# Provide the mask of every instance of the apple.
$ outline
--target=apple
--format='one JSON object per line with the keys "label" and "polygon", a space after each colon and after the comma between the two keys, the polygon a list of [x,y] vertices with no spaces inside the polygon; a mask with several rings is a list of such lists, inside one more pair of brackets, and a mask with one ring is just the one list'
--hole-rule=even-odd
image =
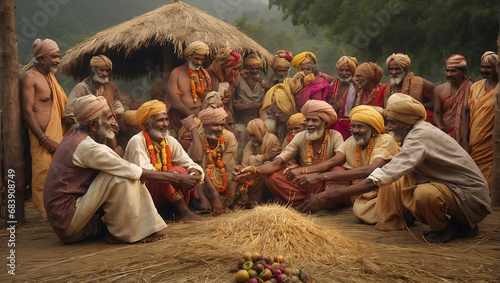
{"label": "apple", "polygon": [[247,283],[258,283],[258,279],[256,278],[250,278]]}
{"label": "apple", "polygon": [[274,276],[282,274],[282,271],[279,269],[275,269],[274,268],[273,273]]}
{"label": "apple", "polygon": [[300,274],[300,270],[296,268],[293,268],[292,270],[292,274],[297,276],[297,278]]}
{"label": "apple", "polygon": [[281,255],[275,257],[275,261],[280,262],[278,263],[283,263],[285,262],[285,258]]}
{"label": "apple", "polygon": [[258,252],[254,252],[251,254],[251,258],[254,262],[258,260],[259,260],[260,254]]}
{"label": "apple", "polygon": [[249,252],[245,252],[243,255],[244,262],[245,261],[250,261],[251,259],[252,254]]}
{"label": "apple", "polygon": [[234,265],[232,265],[229,267],[229,271],[232,273],[234,273],[238,271],[238,267]]}
{"label": "apple", "polygon": [[268,264],[265,264],[264,267],[264,269],[268,269],[272,271],[274,269],[272,265]]}
{"label": "apple", "polygon": [[276,278],[279,283],[283,282],[287,282],[288,276],[284,274],[280,274],[276,276]]}
{"label": "apple", "polygon": [[296,283],[300,282],[300,278],[296,275],[293,275],[289,278],[291,279],[290,282],[292,283]]}
{"label": "apple", "polygon": [[236,273],[235,278],[236,282],[240,283],[244,283],[248,281],[249,279],[249,275],[247,271],[245,270],[241,270]]}
{"label": "apple", "polygon": [[309,279],[311,279],[308,273],[302,273],[300,277],[302,281],[306,282],[310,282],[311,280]]}
{"label": "apple", "polygon": [[268,256],[264,256],[263,259],[266,263],[271,264],[273,263],[272,259]]}
{"label": "apple", "polygon": [[249,270],[248,271],[250,278],[253,278],[258,277],[258,273],[259,274],[256,270],[251,269]]}
{"label": "apple", "polygon": [[273,269],[278,269],[279,265],[279,263],[278,262],[274,262],[272,265]]}
{"label": "apple", "polygon": [[254,264],[254,265],[253,269],[259,273],[263,271],[265,269],[263,264],[261,263],[258,263]]}
{"label": "apple", "polygon": [[287,268],[285,263],[280,263],[278,267],[278,269],[282,271],[283,274],[286,268]]}
{"label": "apple", "polygon": [[292,269],[290,267],[286,267],[285,270],[284,274],[288,275],[289,276],[293,275],[292,274]]}
{"label": "apple", "polygon": [[252,261],[245,261],[242,266],[243,268],[244,269],[248,271],[249,270],[253,268],[253,266],[254,266]]}
{"label": "apple", "polygon": [[264,280],[264,281],[269,280],[272,278],[272,271],[269,269],[264,269],[259,275],[260,278]]}
{"label": "apple", "polygon": [[242,266],[244,262],[244,261],[242,258],[240,261],[239,259],[237,266],[238,268],[242,268]]}

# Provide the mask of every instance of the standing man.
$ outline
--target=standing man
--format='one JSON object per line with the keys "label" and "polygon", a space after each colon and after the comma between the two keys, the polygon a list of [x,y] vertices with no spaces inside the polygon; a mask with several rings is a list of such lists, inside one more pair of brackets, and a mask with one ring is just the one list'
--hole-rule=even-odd
{"label": "standing man", "polygon": [[493,144],[492,135],[493,131],[495,114],[494,105],[494,91],[496,86],[499,82],[496,67],[498,60],[498,55],[491,51],[486,51],[481,58],[481,73],[484,79],[473,84],[471,87],[468,105],[470,109],[470,136],[469,143],[471,156],[480,169],[487,181],[491,192],[491,183],[493,163]]}
{"label": "standing man", "polygon": [[62,88],[58,83],[53,73],[57,70],[57,67],[60,62],[60,53],[56,42],[50,39],[36,39],[33,43],[33,48],[34,57],[32,63],[24,68],[32,67],[21,76],[20,83],[22,101],[23,117],[28,127],[30,142],[30,150],[32,162],[32,181],[31,185],[34,205],[38,212],[44,217],[46,217],[46,212],[43,203],[43,190],[45,181],[53,155],[63,137],[63,132],[62,119],[67,98]]}
{"label": "standing man", "polygon": [[386,89],[384,95],[384,107],[386,107],[388,98],[394,93],[403,93],[411,96],[423,104],[426,109],[428,118],[428,122],[432,122],[432,116],[434,105],[434,85],[430,82],[418,76],[415,76],[413,72],[409,72],[409,68],[411,61],[408,55],[397,53],[387,57],[386,64],[390,77],[390,84]]}
{"label": "standing man", "polygon": [[466,65],[466,60],[464,56],[455,54],[451,56],[446,62],[446,76],[447,82],[436,87],[435,96],[435,102],[433,119],[436,126],[456,140],[466,151],[470,152],[468,139],[469,135],[469,120],[468,99],[472,82],[471,78],[465,75]]}
{"label": "standing man", "polygon": [[283,82],[288,76],[289,71],[291,66],[290,63],[292,61],[293,55],[290,51],[280,50],[276,52],[273,58],[273,61],[271,66],[273,73],[268,84],[266,84],[265,89],[266,92],[273,86]]}
{"label": "standing man", "polygon": [[205,96],[211,89],[211,80],[209,74],[202,66],[205,59],[209,52],[209,46],[200,41],[195,41],[186,47],[183,54],[186,61],[187,62],[171,71],[167,84],[167,99],[172,103],[169,116],[176,132],[182,125],[180,121],[191,114],[197,115],[201,108],[202,101]]}
{"label": "standing man", "polygon": [[355,106],[362,105],[367,105],[383,107],[383,102],[385,90],[389,84],[382,86],[380,82],[383,76],[383,70],[376,63],[370,62],[366,62],[359,65],[356,69],[355,76],[355,80],[358,87],[358,92],[357,97],[355,102]]}
{"label": "standing man", "polygon": [[478,225],[491,211],[491,201],[486,181],[477,166],[467,152],[460,147],[453,139],[434,126],[424,121],[426,117],[426,112],[424,106],[409,95],[395,93],[388,99],[387,112],[387,129],[397,142],[402,142],[401,151],[392,158],[390,162],[380,168],[376,168],[368,177],[351,186],[326,191],[312,197],[297,209],[303,212],[318,210],[327,203],[344,197],[363,194],[393,183],[409,173],[413,173],[414,179],[411,183],[416,184],[403,188],[401,196],[403,204],[418,220],[430,226],[430,231],[424,233],[424,237],[430,243],[447,242],[459,237],[466,237],[476,235],[478,231]]}

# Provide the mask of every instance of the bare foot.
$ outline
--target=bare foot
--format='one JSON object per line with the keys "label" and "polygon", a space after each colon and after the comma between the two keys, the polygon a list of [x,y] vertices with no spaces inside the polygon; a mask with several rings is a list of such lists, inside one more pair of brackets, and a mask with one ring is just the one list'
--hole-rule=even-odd
{"label": "bare foot", "polygon": [[464,238],[476,236],[478,233],[478,225],[471,229],[468,225],[455,224],[451,221],[448,226],[444,229],[440,231],[430,232],[424,235],[426,240],[431,243],[446,243],[454,239],[462,237]]}
{"label": "bare foot", "polygon": [[212,201],[212,213],[215,213],[213,214],[218,215],[222,214],[223,207],[221,199],[219,195],[217,195]]}
{"label": "bare foot", "polygon": [[181,220],[186,222],[187,221],[202,221],[206,220],[202,217],[191,211],[188,212],[188,213],[183,216]]}
{"label": "bare foot", "polygon": [[137,243],[147,243],[159,241],[168,239],[168,235],[164,234],[163,234],[154,233],[149,236],[148,236],[143,239],[136,242]]}

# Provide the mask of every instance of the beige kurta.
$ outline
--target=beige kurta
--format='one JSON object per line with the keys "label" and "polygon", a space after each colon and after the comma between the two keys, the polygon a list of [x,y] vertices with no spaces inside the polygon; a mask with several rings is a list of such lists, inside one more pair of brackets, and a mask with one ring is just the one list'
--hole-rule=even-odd
{"label": "beige kurta", "polygon": [[[434,126],[421,120],[416,122],[405,138],[400,152],[392,158],[392,160],[381,168],[375,169],[369,177],[377,186],[381,187],[392,183],[409,173],[413,173],[416,179],[417,189],[419,184],[434,182],[446,185],[453,193],[455,199],[460,209],[466,217],[471,228],[473,228],[491,212],[491,202],[487,182],[479,169],[467,152],[452,138]],[[407,188],[403,188],[403,202],[408,209],[407,201],[411,202],[414,193],[408,194]],[[446,215],[446,204],[428,213]],[[428,221],[431,226],[442,226],[448,223],[433,224]]]}
{"label": "beige kurta", "polygon": [[[264,97],[264,90],[258,81],[253,90],[241,75],[239,75],[236,80],[234,85],[235,89],[233,99],[234,102],[240,102],[244,104],[252,103],[257,102],[262,102]],[[259,117],[259,110],[249,110],[245,111],[239,111],[238,113],[234,113],[235,115],[235,120],[237,124],[242,124],[246,126],[251,120]]]}
{"label": "beige kurta", "polygon": [[[403,218],[406,210],[402,203],[401,196],[401,190],[403,186],[403,176],[399,180],[389,185],[383,186],[376,190],[360,195],[355,201],[353,205],[353,212],[356,217],[369,224],[376,224],[376,228],[382,230],[391,230],[402,229],[404,226]],[[360,152],[360,167],[373,163],[376,158],[380,158],[384,160],[390,160],[399,152],[399,148],[397,144],[389,134],[380,134],[375,138],[370,159],[367,164],[367,150],[366,148]],[[347,169],[351,169],[356,168],[356,145],[352,136],[339,147],[338,152],[343,153],[346,157],[346,163],[342,166]]]}

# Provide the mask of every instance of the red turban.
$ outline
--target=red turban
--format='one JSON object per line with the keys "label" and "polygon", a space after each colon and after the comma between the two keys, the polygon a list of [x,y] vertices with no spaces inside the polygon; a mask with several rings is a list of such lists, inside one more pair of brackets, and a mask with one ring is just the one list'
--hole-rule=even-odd
{"label": "red turban", "polygon": [[463,56],[458,54],[454,54],[449,57],[446,62],[446,68],[465,68],[467,64],[466,63],[466,58]]}
{"label": "red turban", "polygon": [[327,125],[332,125],[337,119],[337,114],[333,108],[330,104],[324,101],[318,100],[309,100],[302,106],[301,111],[304,116],[306,116],[309,114],[315,114],[319,116]]}

